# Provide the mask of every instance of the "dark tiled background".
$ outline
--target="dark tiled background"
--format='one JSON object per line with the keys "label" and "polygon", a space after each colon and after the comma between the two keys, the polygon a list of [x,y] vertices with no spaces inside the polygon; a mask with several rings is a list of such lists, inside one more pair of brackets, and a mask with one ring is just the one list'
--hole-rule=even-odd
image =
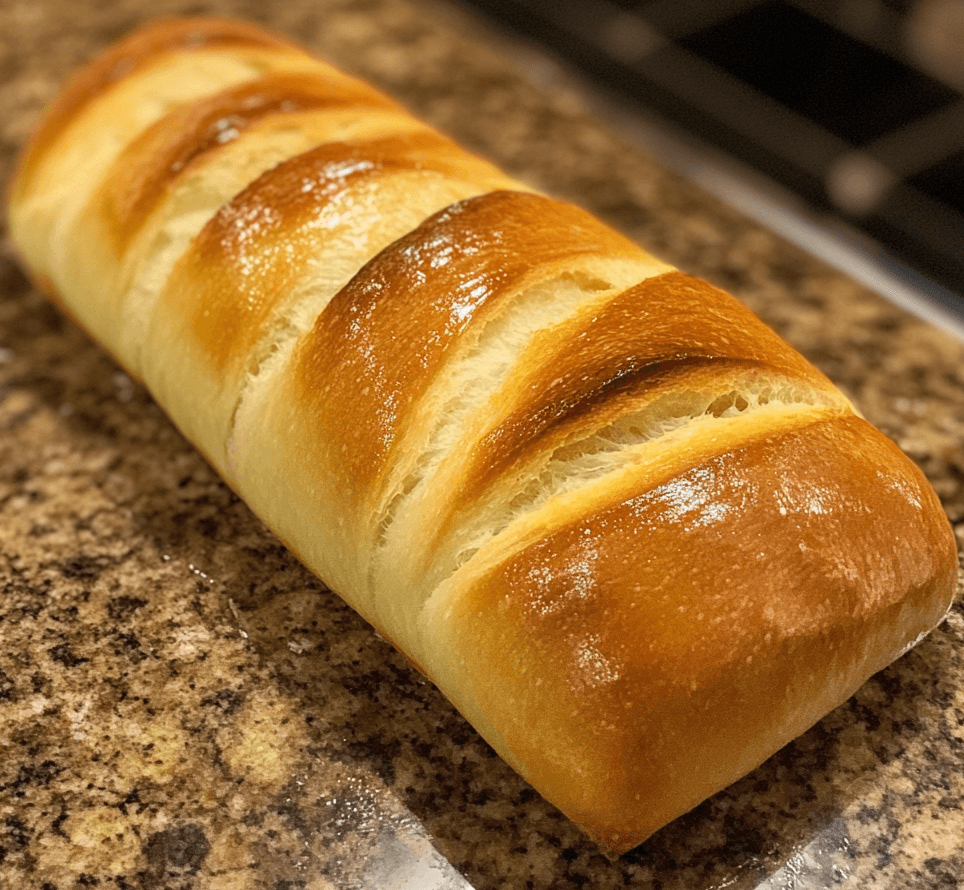
{"label": "dark tiled background", "polygon": [[466,0],[472,6],[521,35],[540,42],[619,96],[739,160],[803,202],[816,214],[846,228],[901,275],[928,290],[964,317],[964,4],[957,0],[717,0],[705,2],[611,0]]}

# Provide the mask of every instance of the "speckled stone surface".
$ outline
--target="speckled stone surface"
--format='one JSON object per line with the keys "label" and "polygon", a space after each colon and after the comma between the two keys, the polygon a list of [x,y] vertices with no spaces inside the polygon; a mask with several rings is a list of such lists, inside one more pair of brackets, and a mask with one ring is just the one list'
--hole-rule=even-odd
{"label": "speckled stone surface", "polygon": [[[0,888],[203,890],[374,888],[662,888],[931,888],[959,886],[964,876],[964,609],[959,602],[942,627],[843,706],[750,775],[613,862],[501,762],[434,689],[290,556],[179,435],[148,395],[33,290],[17,267],[5,231],[0,249]],[[254,0],[8,0],[0,5],[0,177],[3,183],[40,107],[71,67],[151,15],[178,12],[232,13],[271,24],[386,89],[464,143],[532,184],[586,206],[676,264],[734,291],[840,384],[929,474],[964,545],[964,344],[908,316],[699,192],[607,132],[568,91],[529,83],[493,36],[429,0],[300,0],[274,5]]]}

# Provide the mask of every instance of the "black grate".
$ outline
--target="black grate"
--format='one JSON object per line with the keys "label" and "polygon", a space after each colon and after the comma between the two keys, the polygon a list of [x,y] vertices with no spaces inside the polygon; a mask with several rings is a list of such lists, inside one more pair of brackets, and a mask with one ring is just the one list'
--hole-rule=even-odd
{"label": "black grate", "polygon": [[[540,42],[623,99],[636,102],[758,169],[823,212],[833,214],[871,238],[899,263],[949,290],[956,309],[964,314],[964,47],[948,62],[947,36],[964,27],[964,11],[957,22],[925,17],[941,4],[907,0],[647,0],[465,0],[470,5],[526,37]],[[955,4],[943,4],[951,16]]]}
{"label": "black grate", "polygon": [[958,98],[953,89],[785,2],[764,2],[679,40],[679,46],[707,60],[754,89],[854,145],[867,143]]}

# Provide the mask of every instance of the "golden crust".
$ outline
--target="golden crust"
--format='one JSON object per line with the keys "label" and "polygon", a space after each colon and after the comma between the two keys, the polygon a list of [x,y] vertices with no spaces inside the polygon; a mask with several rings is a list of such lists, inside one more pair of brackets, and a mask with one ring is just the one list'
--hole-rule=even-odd
{"label": "golden crust", "polygon": [[236,20],[212,18],[197,19],[174,19],[157,23],[136,32],[111,47],[68,79],[55,101],[47,110],[26,151],[21,158],[17,174],[18,188],[27,188],[38,165],[46,152],[92,100],[100,100],[116,84],[131,77],[137,71],[156,62],[166,54],[216,48],[226,49],[244,47],[299,51],[290,41],[251,25]]}
{"label": "golden crust", "polygon": [[396,108],[395,104],[374,90],[331,70],[331,77],[320,65],[318,71],[280,72],[222,91],[207,99],[173,111],[133,140],[116,162],[98,198],[101,212],[120,252],[164,199],[171,184],[205,156],[237,138],[247,129],[272,116],[290,115],[309,110],[347,106],[365,113],[375,108]]}
{"label": "golden crust", "polygon": [[[553,274],[563,264],[572,269],[587,255],[624,256],[646,262],[644,252],[578,208],[534,194],[515,191],[499,191],[467,199],[435,215],[375,257],[334,299],[319,318],[311,336],[300,343],[290,373],[297,386],[292,396],[304,405],[325,404],[325,411],[310,412],[314,426],[305,433],[338,454],[340,471],[361,490],[378,485],[399,435],[410,426],[424,394],[471,328],[484,324],[503,302],[519,295],[526,281]],[[360,389],[366,397],[366,410],[358,411]]]}
{"label": "golden crust", "polygon": [[[433,132],[425,131],[402,137],[381,138],[368,143],[327,143],[276,166],[224,206],[201,232],[178,270],[178,275],[193,279],[194,286],[180,310],[189,316],[191,328],[199,344],[217,367],[249,353],[278,300],[284,296],[301,263],[310,262],[315,246],[331,236],[315,223],[326,207],[364,180],[387,178],[400,170],[426,170],[425,155],[435,152],[440,160],[451,143]],[[175,300],[186,292],[177,286],[169,288],[169,300]],[[444,163],[433,163],[431,169],[444,169]],[[212,267],[218,270],[217,277],[210,274]]]}
{"label": "golden crust", "polygon": [[600,419],[626,413],[628,401],[637,401],[656,388],[678,386],[698,368],[709,374],[711,365],[721,373],[736,363],[771,376],[792,376],[808,387],[833,390],[828,380],[730,295],[704,281],[675,271],[649,278],[566,323],[540,333],[519,363],[519,371],[488,412],[490,424],[478,438],[459,486],[474,494],[518,463],[528,460],[531,449],[551,447],[568,436],[572,428],[601,427]]}
{"label": "golden crust", "polygon": [[[250,376],[257,375],[264,359],[280,360],[277,338],[290,339],[312,324],[330,299],[366,261],[428,215],[453,202],[509,182],[505,176],[427,127],[398,125],[399,135],[322,144],[274,166],[220,208],[195,238],[174,269],[161,294],[151,324],[144,360],[144,377],[157,393],[175,402],[174,418],[225,473],[231,474],[227,453],[234,413]],[[183,405],[176,395],[185,385],[194,388],[195,400]]]}
{"label": "golden crust", "polygon": [[509,761],[603,845],[616,850],[631,849],[658,828],[751,769],[853,693],[861,683],[942,618],[952,597],[956,550],[933,491],[893,444],[852,415],[774,435],[715,456],[625,500],[556,529],[467,584],[450,589],[424,620],[436,656],[430,675]]}

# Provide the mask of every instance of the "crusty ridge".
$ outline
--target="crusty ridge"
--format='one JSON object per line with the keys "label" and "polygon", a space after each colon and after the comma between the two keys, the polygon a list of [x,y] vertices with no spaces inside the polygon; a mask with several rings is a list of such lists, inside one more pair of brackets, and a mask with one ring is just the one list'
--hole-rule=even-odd
{"label": "crusty ridge", "polygon": [[[76,242],[75,221],[122,151],[147,128],[176,109],[269,72],[295,71],[318,66],[309,56],[286,41],[245,24],[214,19],[168,21],[135,33],[96,59],[70,79],[41,122],[36,135],[20,159],[11,190],[10,228],[34,274],[48,278],[56,290],[86,300],[98,300],[97,288],[80,294],[72,258],[61,254]],[[95,304],[85,324],[94,325],[93,334],[106,341],[97,323],[110,314],[112,307]]]}

